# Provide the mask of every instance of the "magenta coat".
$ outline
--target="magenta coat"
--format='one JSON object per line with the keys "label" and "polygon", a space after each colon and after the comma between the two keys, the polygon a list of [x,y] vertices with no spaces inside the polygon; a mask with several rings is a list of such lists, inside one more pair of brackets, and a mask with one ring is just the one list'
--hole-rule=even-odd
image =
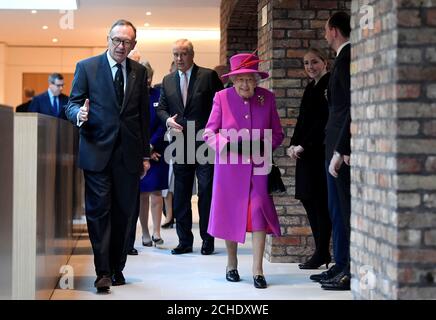
{"label": "magenta coat", "polygon": [[[261,131],[260,138],[271,145],[274,151],[283,141],[284,135],[276,108],[275,97],[273,93],[261,87],[256,87],[254,96],[246,101],[237,94],[236,90],[232,87],[216,93],[214,98],[212,111],[205,129],[203,137],[207,144],[216,151],[215,160],[212,200],[208,229],[208,233],[215,237],[244,244],[247,227],[248,204],[251,200],[251,210],[260,210],[267,222],[273,234],[277,236],[281,235],[279,223],[272,197],[267,192],[267,175],[272,156],[271,152],[266,152],[267,158],[243,156],[232,153],[228,154],[224,147],[228,141],[228,135],[220,129],[231,129],[242,130],[251,136],[242,138],[244,140],[256,140],[256,129],[271,129],[269,135]],[[237,158],[237,163],[230,164],[230,155]]]}

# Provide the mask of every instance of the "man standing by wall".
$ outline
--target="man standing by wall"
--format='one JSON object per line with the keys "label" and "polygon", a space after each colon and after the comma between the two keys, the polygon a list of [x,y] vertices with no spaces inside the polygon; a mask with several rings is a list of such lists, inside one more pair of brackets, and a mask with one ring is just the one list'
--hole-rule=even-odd
{"label": "man standing by wall", "polygon": [[49,86],[47,91],[33,98],[28,110],[30,112],[36,112],[64,119],[66,119],[65,108],[68,102],[68,96],[61,94],[64,86],[64,79],[62,75],[58,73],[54,73],[49,76],[48,80]]}
{"label": "man standing by wall", "polygon": [[172,250],[172,254],[182,254],[192,252],[193,241],[192,226],[192,212],[191,208],[192,186],[196,174],[198,182],[198,203],[200,234],[203,241],[201,251],[203,255],[213,254],[214,248],[214,238],[207,233],[210,211],[213,175],[213,164],[199,164],[196,158],[194,163],[187,163],[187,154],[195,152],[204,142],[195,142],[195,150],[188,150],[186,146],[190,144],[186,140],[193,138],[186,135],[188,125],[195,125],[195,133],[204,128],[208,120],[212,107],[213,98],[216,92],[223,89],[223,85],[215,71],[197,66],[194,62],[194,51],[192,43],[186,39],[181,39],[176,41],[173,47],[173,56],[177,70],[164,77],[162,84],[159,105],[157,109],[158,117],[165,123],[167,127],[176,132],[183,133],[184,137],[184,158],[182,163],[174,163],[175,184],[174,189],[174,214],[176,221],[176,227],[179,240],[178,246]]}
{"label": "man standing by wall", "polygon": [[350,23],[350,16],[344,12],[337,12],[330,17],[325,26],[325,37],[330,47],[336,52],[336,56],[330,77],[327,94],[329,110],[329,116],[325,131],[327,181],[329,212],[331,217],[333,234],[333,246],[335,265],[325,272],[311,276],[310,278],[321,283],[323,289],[330,290],[350,290],[350,217],[351,213],[350,198],[350,142],[351,138],[350,129],[351,118],[350,113],[351,104],[350,83],[350,44],[349,39],[351,30]]}
{"label": "man standing by wall", "polygon": [[125,285],[125,279],[122,272],[127,258],[127,242],[138,200],[140,174],[145,174],[149,167],[148,103],[147,76],[146,69],[138,63],[126,58],[136,44],[136,28],[127,20],[117,20],[111,28],[108,37],[108,49],[104,54],[78,62],[76,69],[70,99],[66,111],[67,118],[80,127],[79,166],[84,170],[86,213],[88,230],[94,254],[94,261],[97,278],[94,284],[98,291],[108,291],[111,285]]}

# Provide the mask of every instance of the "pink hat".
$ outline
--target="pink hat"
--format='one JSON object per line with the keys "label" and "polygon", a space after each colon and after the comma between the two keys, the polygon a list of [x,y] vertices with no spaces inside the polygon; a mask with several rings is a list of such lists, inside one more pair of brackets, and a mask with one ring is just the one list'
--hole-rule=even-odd
{"label": "pink hat", "polygon": [[242,74],[247,73],[255,73],[259,74],[262,79],[268,78],[269,76],[268,72],[263,72],[258,70],[259,62],[265,61],[259,59],[254,53],[250,54],[251,53],[240,53],[242,54],[237,54],[231,57],[230,60],[231,72],[228,73],[221,76],[221,78],[226,78],[232,75]]}

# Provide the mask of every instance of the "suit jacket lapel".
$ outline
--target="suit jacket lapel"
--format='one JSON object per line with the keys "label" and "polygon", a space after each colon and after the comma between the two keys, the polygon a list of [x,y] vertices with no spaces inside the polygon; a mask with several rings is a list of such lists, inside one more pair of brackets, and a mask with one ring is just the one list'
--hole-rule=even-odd
{"label": "suit jacket lapel", "polygon": [[194,64],[189,81],[188,91],[188,95],[185,108],[186,109],[189,107],[191,98],[194,91],[194,87],[196,83],[197,71],[198,73],[198,67]]}
{"label": "suit jacket lapel", "polygon": [[126,59],[126,66],[127,80],[125,93],[122,107],[121,112],[123,112],[127,104],[133,89],[135,85],[136,77],[136,70],[132,67],[129,59]]}
{"label": "suit jacket lapel", "polygon": [[103,82],[103,87],[108,88],[108,93],[109,97],[107,98],[111,98],[113,102],[113,106],[118,109],[117,104],[118,104],[117,100],[114,86],[113,82],[113,78],[111,68],[105,52],[105,53],[101,55],[100,68],[102,75],[104,83]]}
{"label": "suit jacket lapel", "polygon": [[[48,114],[55,115],[55,114],[51,99],[50,100],[50,95],[48,94],[48,90],[47,92],[46,90],[44,99],[46,100],[45,103],[45,104],[48,108]],[[58,102],[59,104],[59,101]]]}
{"label": "suit jacket lapel", "polygon": [[178,98],[178,103],[179,101],[178,107],[179,105],[179,110],[181,110],[181,114],[183,114],[184,110],[183,102],[180,85],[180,78],[179,73],[180,72],[176,71],[174,77],[174,83],[176,90]]}

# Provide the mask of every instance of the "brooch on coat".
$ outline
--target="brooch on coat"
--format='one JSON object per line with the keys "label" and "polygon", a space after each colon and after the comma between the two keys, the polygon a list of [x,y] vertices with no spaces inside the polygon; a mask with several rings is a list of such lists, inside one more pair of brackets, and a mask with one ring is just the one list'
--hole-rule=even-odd
{"label": "brooch on coat", "polygon": [[264,105],[264,101],[265,99],[263,95],[258,95],[257,97],[258,103],[262,106]]}

